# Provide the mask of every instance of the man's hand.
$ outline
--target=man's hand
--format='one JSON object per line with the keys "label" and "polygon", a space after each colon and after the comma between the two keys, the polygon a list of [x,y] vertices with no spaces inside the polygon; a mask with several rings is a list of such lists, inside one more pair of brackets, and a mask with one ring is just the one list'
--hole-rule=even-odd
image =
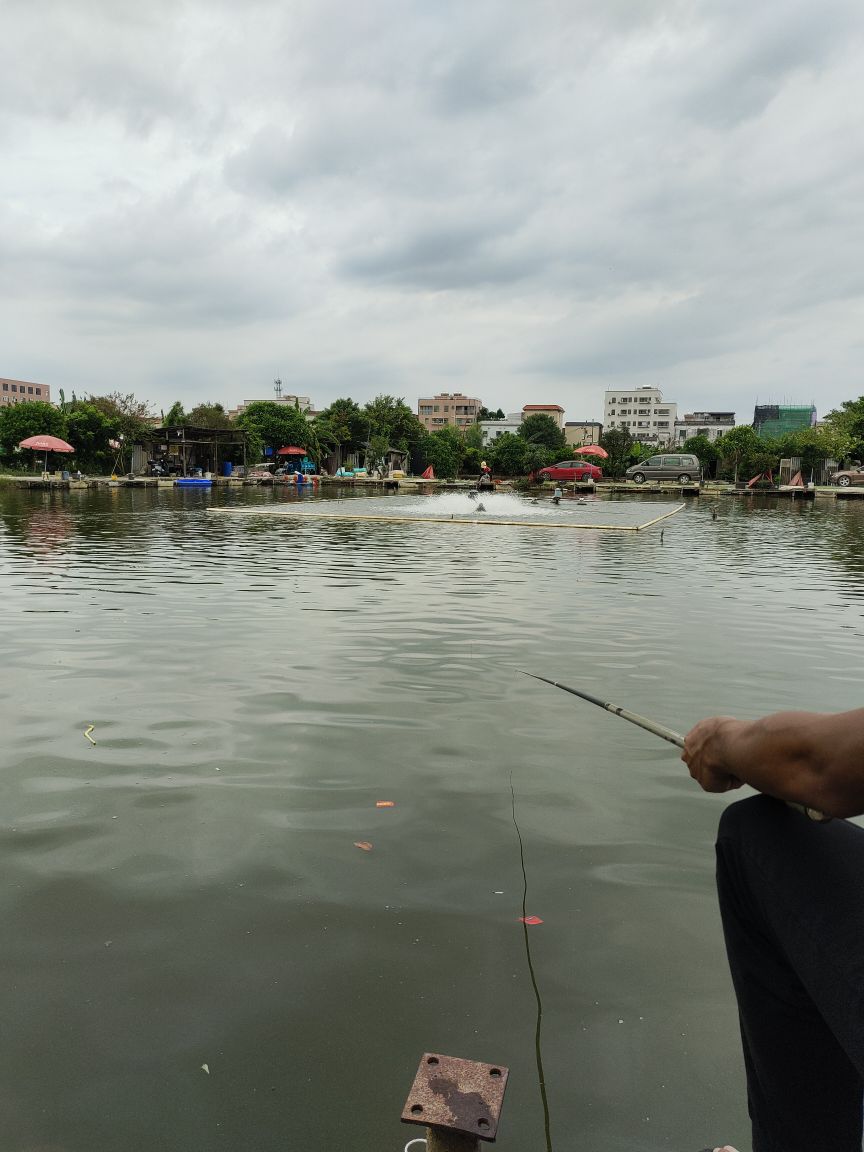
{"label": "man's hand", "polygon": [[712,717],[699,722],[687,733],[681,759],[687,764],[691,776],[706,792],[721,793],[741,787],[743,782],[730,771],[726,758],[726,750],[728,739],[746,726],[743,722],[730,717]]}

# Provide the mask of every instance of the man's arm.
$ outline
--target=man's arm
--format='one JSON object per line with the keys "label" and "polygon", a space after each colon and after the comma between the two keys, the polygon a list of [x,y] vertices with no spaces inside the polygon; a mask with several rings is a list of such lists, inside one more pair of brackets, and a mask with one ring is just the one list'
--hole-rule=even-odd
{"label": "man's arm", "polygon": [[682,759],[687,763],[691,774],[707,792],[722,792],[748,784],[760,792],[819,810],[829,816],[842,817],[864,814],[864,708],[837,714],[798,712],[778,713],[750,723],[720,716],[701,721],[687,734]]}

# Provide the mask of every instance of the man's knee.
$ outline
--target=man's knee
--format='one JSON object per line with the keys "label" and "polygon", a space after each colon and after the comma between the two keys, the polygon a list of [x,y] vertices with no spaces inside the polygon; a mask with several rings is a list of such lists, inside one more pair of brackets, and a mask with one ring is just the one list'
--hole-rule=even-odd
{"label": "man's knee", "polygon": [[768,826],[783,818],[790,810],[778,800],[758,794],[735,802],[726,807],[720,819],[718,829],[718,840],[739,840],[743,838],[750,839],[756,830],[763,831]]}

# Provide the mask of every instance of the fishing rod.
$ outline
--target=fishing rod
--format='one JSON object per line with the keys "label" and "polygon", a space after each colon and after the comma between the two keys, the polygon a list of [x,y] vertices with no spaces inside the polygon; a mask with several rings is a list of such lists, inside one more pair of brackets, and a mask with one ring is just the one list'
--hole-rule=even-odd
{"label": "fishing rod", "polygon": [[[599,698],[587,692],[520,669],[523,674],[585,700],[653,734],[683,750],[685,743],[684,735],[639,714]],[[791,807],[817,822],[826,822],[831,819],[815,808],[789,801],[784,801]]]}

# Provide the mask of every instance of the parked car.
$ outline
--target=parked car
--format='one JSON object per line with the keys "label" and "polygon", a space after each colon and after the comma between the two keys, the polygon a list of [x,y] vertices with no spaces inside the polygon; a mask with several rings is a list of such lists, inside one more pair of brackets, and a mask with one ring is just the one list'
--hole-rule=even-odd
{"label": "parked car", "polygon": [[864,485],[864,466],[859,466],[854,468],[841,470],[833,474],[830,479],[830,483],[843,487],[856,486]]}
{"label": "parked car", "polygon": [[540,470],[539,475],[540,480],[559,481],[581,481],[590,480],[595,481],[602,478],[602,472],[600,468],[583,460],[566,460]]}
{"label": "parked car", "polygon": [[633,480],[637,484],[641,484],[648,480],[674,480],[682,484],[701,480],[701,463],[695,455],[678,453],[654,456],[628,468],[625,473],[625,478]]}

